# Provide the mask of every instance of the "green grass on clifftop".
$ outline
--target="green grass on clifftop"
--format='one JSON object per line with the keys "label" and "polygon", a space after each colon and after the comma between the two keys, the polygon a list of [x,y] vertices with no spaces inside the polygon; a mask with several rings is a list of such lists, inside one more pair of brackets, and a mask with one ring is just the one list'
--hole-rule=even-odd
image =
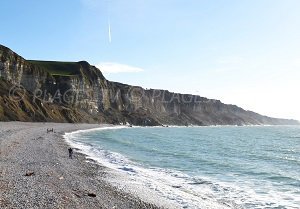
{"label": "green grass on clifftop", "polygon": [[48,61],[43,61],[29,60],[29,62],[42,68],[46,71],[52,75],[68,76],[79,75],[80,73],[80,64],[76,62],[66,62]]}

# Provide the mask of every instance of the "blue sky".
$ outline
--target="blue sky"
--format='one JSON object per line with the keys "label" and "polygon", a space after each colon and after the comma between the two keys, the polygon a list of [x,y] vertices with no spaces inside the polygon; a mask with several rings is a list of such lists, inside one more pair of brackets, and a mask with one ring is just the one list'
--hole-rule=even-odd
{"label": "blue sky", "polygon": [[[25,1],[13,0],[2,0],[0,8],[0,21],[1,25],[0,36],[0,43],[7,46],[28,59],[73,61],[86,60],[100,68],[108,79],[150,88],[168,89],[177,92],[198,94],[210,98],[219,99],[225,103],[237,104],[245,109],[272,116],[300,119],[300,100],[299,95],[300,81],[300,1],[296,0],[137,0],[55,0],[47,1],[29,0]],[[111,35],[111,41],[109,43],[108,24],[110,21]]]}

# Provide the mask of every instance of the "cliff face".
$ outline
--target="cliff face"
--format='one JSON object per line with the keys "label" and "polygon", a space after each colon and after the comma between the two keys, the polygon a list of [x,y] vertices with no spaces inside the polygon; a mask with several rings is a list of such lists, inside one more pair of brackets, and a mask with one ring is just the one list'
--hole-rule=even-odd
{"label": "cliff face", "polygon": [[18,55],[4,46],[0,45],[0,120],[42,121],[65,122],[86,122],[127,123],[138,125],[159,125],[163,124],[182,125],[242,125],[275,124],[297,124],[297,121],[271,118],[248,111],[233,105],[227,105],[222,103],[218,100],[213,100],[198,96],[192,95],[172,93],[168,91],[151,89],[147,90],[142,88],[109,81],[105,79],[100,70],[84,61],[78,62],[62,62],[28,61]]}

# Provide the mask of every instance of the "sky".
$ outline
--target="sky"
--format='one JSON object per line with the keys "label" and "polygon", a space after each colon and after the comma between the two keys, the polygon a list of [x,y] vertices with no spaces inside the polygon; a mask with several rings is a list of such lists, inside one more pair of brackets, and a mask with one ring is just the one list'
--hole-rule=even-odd
{"label": "sky", "polygon": [[275,117],[300,119],[300,1],[296,0],[53,0],[49,1],[29,0],[24,1],[16,0],[2,0],[0,7],[0,43],[10,48],[27,59],[67,61],[75,61],[86,60],[91,64],[99,67],[107,79],[124,83],[141,86],[145,88],[167,89],[173,92],[196,94],[213,99],[218,99],[227,104],[235,104],[247,110],[251,110],[261,114]]}

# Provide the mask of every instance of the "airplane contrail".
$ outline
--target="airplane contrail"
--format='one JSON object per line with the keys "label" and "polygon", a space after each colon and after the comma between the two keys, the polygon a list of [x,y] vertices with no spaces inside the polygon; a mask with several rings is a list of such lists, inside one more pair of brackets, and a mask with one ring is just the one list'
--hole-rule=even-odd
{"label": "airplane contrail", "polygon": [[111,28],[110,21],[108,21],[108,34],[109,42],[110,44],[112,40],[111,35]]}

